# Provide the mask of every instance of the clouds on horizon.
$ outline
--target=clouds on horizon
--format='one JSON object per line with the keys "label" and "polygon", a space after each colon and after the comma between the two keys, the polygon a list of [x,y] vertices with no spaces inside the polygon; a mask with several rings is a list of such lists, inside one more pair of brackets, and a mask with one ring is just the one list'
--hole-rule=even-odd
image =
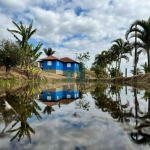
{"label": "clouds on horizon", "polygon": [[[131,23],[136,20],[139,19],[147,20],[149,16],[149,12],[150,2],[143,0],[142,2],[137,0],[123,0],[119,2],[116,0],[100,0],[102,1],[96,0],[93,1],[89,0],[84,0],[80,1],[76,0],[40,0],[32,1],[28,0],[24,1],[13,0],[13,2],[9,0],[1,0],[0,5],[0,18],[2,22],[0,30],[0,38],[6,38],[8,37],[13,38],[9,32],[5,29],[14,29],[15,27],[12,22],[12,20],[18,23],[22,20],[23,24],[29,25],[32,19],[34,21],[33,24],[37,31],[35,35],[31,39],[33,43],[37,43],[39,41],[44,43],[44,47],[52,47],[56,52],[56,57],[61,57],[65,54],[71,58],[75,59],[75,53],[80,53],[89,51],[91,58],[87,64],[89,67],[94,60],[95,55],[101,53],[101,51],[109,49],[111,45],[111,41],[118,38],[124,38],[125,33]],[[124,68],[131,68],[131,62],[133,65],[133,58],[131,58],[129,63],[123,63],[121,67]],[[142,62],[146,60],[146,55],[140,57]],[[44,53],[42,57],[45,57]]]}

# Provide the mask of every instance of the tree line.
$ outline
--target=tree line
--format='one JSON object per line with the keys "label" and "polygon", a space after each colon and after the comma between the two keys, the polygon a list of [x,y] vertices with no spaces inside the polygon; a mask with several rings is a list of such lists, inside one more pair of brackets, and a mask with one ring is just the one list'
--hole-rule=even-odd
{"label": "tree line", "polygon": [[[112,46],[107,50],[102,51],[101,53],[96,55],[95,58],[94,62],[92,65],[91,70],[93,70],[97,76],[98,77],[111,75],[109,76],[113,77],[122,76],[123,74],[120,69],[122,59],[125,59],[128,63],[129,59],[128,55],[132,56],[132,52],[134,49],[134,61],[133,65],[134,69],[129,71],[134,75],[138,75],[136,74],[143,73],[141,71],[137,66],[139,60],[139,56],[142,52],[147,54],[147,63],[146,61],[144,65],[143,63],[141,66],[146,74],[150,72],[150,16],[147,21],[143,20],[137,20],[132,23],[129,28],[126,32],[125,37],[126,40],[119,38],[112,41]],[[112,63],[115,63],[115,67],[113,67]]]}
{"label": "tree line", "polygon": [[[7,29],[14,37],[17,40],[14,42],[9,39],[1,39],[0,42],[0,66],[5,66],[6,68],[6,72],[9,72],[11,68],[12,67],[19,66],[23,69],[28,73],[33,71],[33,67],[35,63],[36,60],[41,56],[42,52],[39,52],[43,44],[39,42],[36,46],[33,46],[33,44],[29,44],[29,39],[36,33],[37,29],[33,29],[33,20],[28,27],[24,26],[21,21],[18,25],[16,22],[12,21],[15,26],[17,29],[18,30]],[[51,49],[53,48],[44,48],[43,50],[48,57],[56,52]]]}

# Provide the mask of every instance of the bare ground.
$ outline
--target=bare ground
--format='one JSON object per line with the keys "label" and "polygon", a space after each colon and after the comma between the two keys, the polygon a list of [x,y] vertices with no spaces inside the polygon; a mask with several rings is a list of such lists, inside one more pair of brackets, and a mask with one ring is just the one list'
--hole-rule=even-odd
{"label": "bare ground", "polygon": [[130,86],[137,88],[143,89],[150,90],[150,73],[146,73],[148,74],[141,74],[129,77],[121,77],[111,78],[103,79],[103,81],[119,85],[123,85]]}
{"label": "bare ground", "polygon": [[[10,74],[6,73],[6,71],[5,67],[0,67],[0,79],[14,79],[14,78],[18,80],[24,80],[22,79],[26,80],[28,79],[24,71],[15,67],[12,67],[9,73]],[[61,79],[66,77],[64,76],[55,74],[47,72],[48,71],[42,71],[40,76],[41,76],[42,79]]]}

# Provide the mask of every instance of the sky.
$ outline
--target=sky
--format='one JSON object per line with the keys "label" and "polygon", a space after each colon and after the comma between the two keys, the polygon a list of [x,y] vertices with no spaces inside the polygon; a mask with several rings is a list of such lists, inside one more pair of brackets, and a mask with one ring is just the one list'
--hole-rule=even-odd
{"label": "sky", "polygon": [[[24,25],[28,26],[33,19],[33,29],[37,28],[37,31],[31,38],[29,42],[36,46],[40,42],[44,44],[40,51],[42,51],[43,53],[40,58],[46,57],[43,51],[43,47],[44,49],[50,47],[57,52],[53,55],[59,58],[65,57],[69,57],[75,60],[77,55],[80,53],[89,52],[90,54],[90,60],[86,62],[86,65],[89,69],[94,60],[96,54],[100,54],[103,50],[107,50],[111,47],[112,43],[111,42],[116,39],[121,38],[125,40],[125,34],[130,25],[136,20],[147,20],[149,16],[150,1],[144,0],[141,1],[137,0],[31,0],[0,0],[0,39],[7,38],[11,39],[15,41],[14,37],[6,29],[16,29],[15,25],[11,22],[14,21],[18,24],[21,20]],[[127,64],[125,60],[123,60],[121,66],[121,70],[124,74],[125,68],[129,68],[128,69],[128,76],[132,75],[129,72],[133,67],[133,56],[129,56],[130,60]],[[138,67],[146,61],[148,60],[146,54],[141,54],[139,62]]]}

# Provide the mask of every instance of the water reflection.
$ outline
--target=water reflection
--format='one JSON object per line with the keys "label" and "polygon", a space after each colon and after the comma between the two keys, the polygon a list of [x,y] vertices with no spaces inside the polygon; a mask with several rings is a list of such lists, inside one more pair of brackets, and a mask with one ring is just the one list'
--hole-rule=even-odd
{"label": "water reflection", "polygon": [[[139,103],[137,94],[141,94],[140,93],[136,87],[129,91],[134,93],[134,102],[135,106],[133,107],[131,107],[128,100],[127,101],[125,104],[122,104],[120,95],[122,87],[116,86],[112,86],[112,85],[108,87],[108,86],[99,85],[97,86],[96,86],[95,90],[91,92],[91,94],[95,101],[95,105],[99,108],[104,112],[108,112],[111,116],[111,117],[119,122],[125,123],[134,128],[134,131],[132,128],[130,135],[133,141],[137,144],[144,144],[142,145],[150,144],[150,92],[145,92],[143,97],[141,97],[147,101],[148,101],[148,107],[147,111],[143,110],[145,111],[140,110],[140,105]],[[115,99],[114,97],[115,94]],[[134,117],[134,121],[133,119]]]}
{"label": "water reflection", "polygon": [[137,89],[134,89],[135,106],[135,120],[136,118],[135,122],[136,122],[135,126],[136,132],[131,132],[131,137],[133,141],[137,144],[141,144],[146,145],[146,144],[150,145],[150,92],[146,91],[145,92],[143,97],[142,98],[146,100],[147,102],[148,100],[148,107],[147,111],[144,112],[140,111],[139,104],[137,97]]}
{"label": "water reflection", "polygon": [[43,111],[44,114],[48,114],[49,115],[54,111],[55,111],[53,107],[52,106],[56,105],[60,108],[63,103],[64,106],[64,104],[66,105],[70,103],[79,98],[79,95],[80,91],[78,90],[78,86],[75,84],[69,84],[67,85],[63,85],[56,88],[51,88],[44,90],[40,93],[38,97],[39,97],[38,100],[42,102],[42,103],[46,105]]}
{"label": "water reflection", "polygon": [[[69,84],[56,87],[50,87],[43,90],[39,90],[39,85],[28,85],[19,91],[13,92],[9,89],[6,89],[5,96],[0,96],[0,127],[1,131],[0,138],[5,141],[10,140],[10,149],[14,148],[13,145],[18,145],[18,149],[23,149],[21,146],[28,150],[29,148],[25,147],[27,143],[32,142],[27,146],[31,149],[63,149],[67,150],[74,149],[88,149],[92,150],[107,149],[121,150],[132,149],[149,149],[150,139],[150,91],[142,91],[135,88],[129,88],[118,86],[101,84],[97,85],[91,90],[87,90],[90,85],[84,84]],[[0,149],[9,149],[9,148],[0,145]],[[21,142],[16,143],[17,140]],[[128,144],[125,143],[127,140]]]}
{"label": "water reflection", "polygon": [[[9,132],[14,133],[14,134],[10,141],[12,141],[16,138],[18,138],[18,141],[20,141],[22,137],[26,136],[29,140],[30,142],[31,140],[31,135],[32,133],[35,134],[35,132],[32,128],[27,121],[28,118],[32,118],[33,114],[38,119],[42,119],[42,118],[38,112],[38,110],[42,110],[41,109],[35,100],[36,98],[36,94],[38,91],[39,90],[35,88],[36,86],[27,85],[27,86],[22,89],[20,90],[22,91],[17,91],[13,93],[8,89],[6,89],[4,96],[0,98],[0,107],[1,113],[0,111],[1,117],[1,123],[4,124],[4,129],[2,130],[2,134],[6,135],[6,132]],[[12,124],[12,126],[8,129],[9,124]]]}
{"label": "water reflection", "polygon": [[[109,88],[108,87],[100,85],[96,87],[94,91],[91,92],[92,95],[95,100],[95,105],[99,108],[104,112],[108,112],[114,119],[118,120],[118,122],[124,122],[128,123],[131,120],[128,118],[133,116],[132,109],[133,108],[128,109],[129,103],[129,101],[126,102],[126,104],[121,104],[121,100],[120,93],[121,87],[111,86]],[[113,97],[115,94],[115,99],[113,99]],[[105,90],[108,88],[108,90],[109,91]]]}
{"label": "water reflection", "polygon": [[74,84],[69,85],[71,84],[67,85],[60,86],[59,88],[52,88],[45,90],[41,92],[40,96],[39,96],[42,101],[48,102],[50,101],[55,102],[65,99],[74,99],[78,98],[79,94],[79,92],[76,85]]}

